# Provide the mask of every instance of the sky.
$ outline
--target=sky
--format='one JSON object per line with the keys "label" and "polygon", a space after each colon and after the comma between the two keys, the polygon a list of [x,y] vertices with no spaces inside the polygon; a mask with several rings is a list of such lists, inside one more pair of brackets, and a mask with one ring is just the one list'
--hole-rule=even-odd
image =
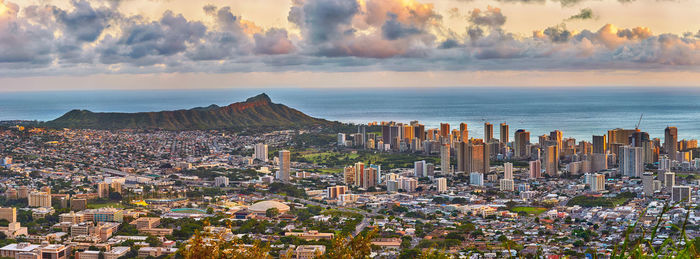
{"label": "sky", "polygon": [[82,90],[97,89],[179,89],[249,87],[379,87],[502,86],[700,86],[700,0],[323,0],[97,0],[0,0],[0,91]]}

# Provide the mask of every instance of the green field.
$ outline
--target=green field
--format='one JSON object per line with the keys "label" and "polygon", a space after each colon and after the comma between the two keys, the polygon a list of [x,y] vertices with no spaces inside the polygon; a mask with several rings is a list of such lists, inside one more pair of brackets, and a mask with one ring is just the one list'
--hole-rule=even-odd
{"label": "green field", "polygon": [[533,215],[538,215],[547,211],[547,209],[546,208],[538,207],[515,207],[510,210],[513,212],[522,212],[520,211]]}

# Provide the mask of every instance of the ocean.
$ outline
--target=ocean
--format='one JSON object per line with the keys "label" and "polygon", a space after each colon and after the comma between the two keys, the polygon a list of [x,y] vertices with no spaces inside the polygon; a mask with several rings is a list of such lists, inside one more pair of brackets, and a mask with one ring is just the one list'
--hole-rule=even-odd
{"label": "ocean", "polygon": [[680,139],[700,138],[700,89],[688,88],[606,88],[602,87],[582,88],[536,88],[492,87],[487,88],[346,88],[342,89],[296,88],[179,90],[114,90],[23,92],[0,92],[0,120],[52,120],[73,109],[85,109],[97,112],[132,112],[186,109],[216,104],[221,106],[240,101],[263,92],[268,94],[274,103],[282,103],[312,116],[345,122],[364,123],[375,121],[389,121],[406,122],[417,120],[429,127],[438,127],[440,122],[449,122],[454,129],[461,122],[468,123],[471,137],[483,137],[483,122],[494,123],[494,136],[498,138],[499,132],[498,124],[505,122],[510,125],[510,138],[517,129],[530,130],[533,141],[537,141],[537,136],[558,129],[567,137],[590,141],[592,135],[601,135],[614,128],[634,128],[643,113],[640,129],[649,132],[652,137],[663,138],[664,128],[668,126],[677,126]]}

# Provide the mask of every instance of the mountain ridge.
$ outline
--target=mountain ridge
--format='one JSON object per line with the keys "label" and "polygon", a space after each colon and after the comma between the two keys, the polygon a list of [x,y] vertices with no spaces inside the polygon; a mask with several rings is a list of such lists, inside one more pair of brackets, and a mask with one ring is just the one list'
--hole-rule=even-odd
{"label": "mountain ridge", "polygon": [[313,126],[330,125],[337,123],[309,116],[297,110],[282,104],[273,103],[267,94],[263,93],[249,98],[242,102],[233,103],[226,106],[210,105],[206,107],[165,111],[151,112],[122,113],[116,112],[94,112],[87,110],[74,109],[51,121],[46,122],[45,126],[61,128],[117,129],[150,129],[185,130],[235,129],[257,127],[292,127],[292,128]]}

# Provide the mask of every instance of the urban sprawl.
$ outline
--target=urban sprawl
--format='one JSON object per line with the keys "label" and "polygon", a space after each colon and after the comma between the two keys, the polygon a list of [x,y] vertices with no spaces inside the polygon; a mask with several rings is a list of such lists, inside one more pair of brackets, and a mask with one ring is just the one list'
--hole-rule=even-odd
{"label": "urban sprawl", "polygon": [[0,258],[32,259],[173,258],[609,258],[619,255],[672,256],[676,258],[696,258],[700,237],[698,201],[700,182],[700,152],[696,140],[679,140],[676,127],[667,127],[659,139],[640,129],[613,129],[593,134],[590,142],[567,137],[559,129],[535,138],[525,129],[511,131],[506,123],[497,124],[498,135],[494,136],[494,125],[485,122],[483,134],[474,134],[465,123],[428,128],[416,121],[408,123],[374,122],[337,129],[319,128],[246,133],[222,130],[192,131],[59,129],[17,126],[0,128]]}

